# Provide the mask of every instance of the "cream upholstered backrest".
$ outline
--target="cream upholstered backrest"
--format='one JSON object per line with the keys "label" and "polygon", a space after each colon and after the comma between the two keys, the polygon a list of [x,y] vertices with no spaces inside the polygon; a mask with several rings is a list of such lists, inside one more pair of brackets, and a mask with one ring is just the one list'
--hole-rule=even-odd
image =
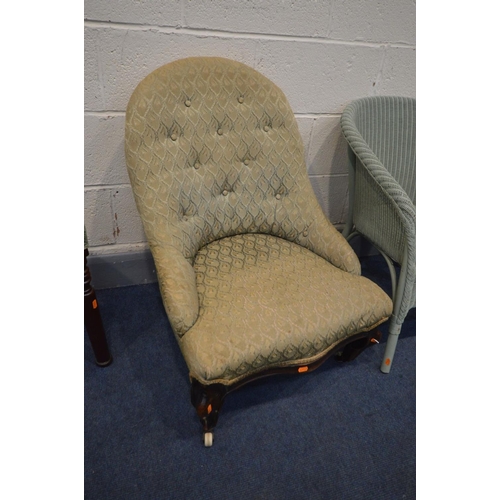
{"label": "cream upholstered backrest", "polygon": [[[305,167],[303,147],[294,115],[282,91],[263,75],[243,64],[223,58],[195,57],[175,61],[154,71],[139,84],[130,99],[126,116],[126,152],[127,166],[137,205],[158,271],[160,285],[169,317],[185,314],[177,309],[196,308],[194,304],[182,306],[178,282],[181,278],[189,280],[189,268],[199,249],[212,241],[228,236],[250,232],[272,234],[304,246],[346,271],[359,273],[359,262],[347,243],[325,217],[312,190]],[[194,310],[178,324],[180,329],[189,328],[197,316]],[[194,302],[195,289],[188,287],[189,302]],[[169,281],[176,266],[183,269]]]}

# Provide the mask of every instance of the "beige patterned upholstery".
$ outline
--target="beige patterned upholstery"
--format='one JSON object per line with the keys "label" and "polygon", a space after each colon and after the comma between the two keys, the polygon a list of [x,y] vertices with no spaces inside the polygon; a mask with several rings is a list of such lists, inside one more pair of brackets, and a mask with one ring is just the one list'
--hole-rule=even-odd
{"label": "beige patterned upholstery", "polygon": [[218,382],[229,385],[242,378],[271,367],[303,364],[321,356],[346,337],[372,328],[390,316],[392,307],[390,298],[373,283],[361,277],[359,261],[347,242],[325,217],[317,201],[307,176],[303,147],[294,115],[282,91],[258,72],[240,63],[225,59],[200,57],[180,60],[157,69],[139,84],[129,102],[126,119],[126,154],[128,170],[137,205],[155,262],[164,306],[192,376],[204,384]]}

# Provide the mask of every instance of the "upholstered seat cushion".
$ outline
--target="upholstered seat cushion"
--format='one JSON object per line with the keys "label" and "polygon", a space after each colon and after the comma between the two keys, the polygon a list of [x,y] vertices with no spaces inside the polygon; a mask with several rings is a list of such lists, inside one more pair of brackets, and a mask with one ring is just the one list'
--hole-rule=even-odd
{"label": "upholstered seat cushion", "polygon": [[339,269],[307,249],[292,242],[268,234],[246,234],[222,238],[203,247],[196,256],[194,266],[200,308],[198,318],[194,326],[178,339],[192,377],[203,383],[221,383],[229,385],[245,377],[268,368],[311,363],[349,336],[372,329],[389,317],[392,310],[392,301],[377,285],[365,278]]}

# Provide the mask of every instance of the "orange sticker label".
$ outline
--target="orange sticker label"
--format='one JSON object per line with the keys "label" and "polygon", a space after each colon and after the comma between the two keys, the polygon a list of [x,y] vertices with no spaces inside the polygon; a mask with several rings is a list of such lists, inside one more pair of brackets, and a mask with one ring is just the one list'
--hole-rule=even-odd
{"label": "orange sticker label", "polygon": [[207,408],[207,413],[210,414],[212,410],[212,406],[210,403]]}
{"label": "orange sticker label", "polygon": [[97,301],[95,298],[92,303],[93,310],[94,309],[98,308],[97,307]]}
{"label": "orange sticker label", "polygon": [[299,373],[307,372],[309,368],[307,367],[309,366],[301,366],[303,367],[299,367],[298,370]]}
{"label": "orange sticker label", "polygon": [[389,366],[391,362],[389,358],[388,357],[385,361],[385,363],[388,367]]}

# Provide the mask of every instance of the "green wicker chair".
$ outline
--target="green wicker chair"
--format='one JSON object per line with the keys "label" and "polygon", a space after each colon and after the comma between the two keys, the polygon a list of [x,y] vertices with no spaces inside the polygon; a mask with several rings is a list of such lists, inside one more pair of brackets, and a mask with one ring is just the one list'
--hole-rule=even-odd
{"label": "green wicker chair", "polygon": [[[350,163],[349,172],[349,215],[343,234],[349,240],[357,234],[361,234],[374,244],[388,263],[391,275],[394,308],[390,322],[388,339],[381,367],[382,372],[389,373],[393,361],[400,330],[409,310],[416,304],[416,99],[402,97],[378,96],[359,99],[349,104],[344,110],[341,121],[342,131],[350,147],[349,152]],[[398,278],[393,262],[401,265]]]}
{"label": "green wicker chair", "polygon": [[304,160],[304,151],[295,117],[282,91],[261,74],[247,66],[227,59],[198,57],[175,61],[152,72],[138,85],[130,99],[126,115],[125,140],[127,166],[135,199],[157,270],[160,290],[167,315],[189,370],[191,385],[191,400],[202,423],[206,446],[212,446],[212,435],[225,395],[253,379],[277,373],[308,373],[333,353],[339,360],[349,360],[381,337],[376,327],[389,318],[393,308],[390,298],[374,283],[360,276],[360,264],[349,244],[324,216],[309,181]]}

